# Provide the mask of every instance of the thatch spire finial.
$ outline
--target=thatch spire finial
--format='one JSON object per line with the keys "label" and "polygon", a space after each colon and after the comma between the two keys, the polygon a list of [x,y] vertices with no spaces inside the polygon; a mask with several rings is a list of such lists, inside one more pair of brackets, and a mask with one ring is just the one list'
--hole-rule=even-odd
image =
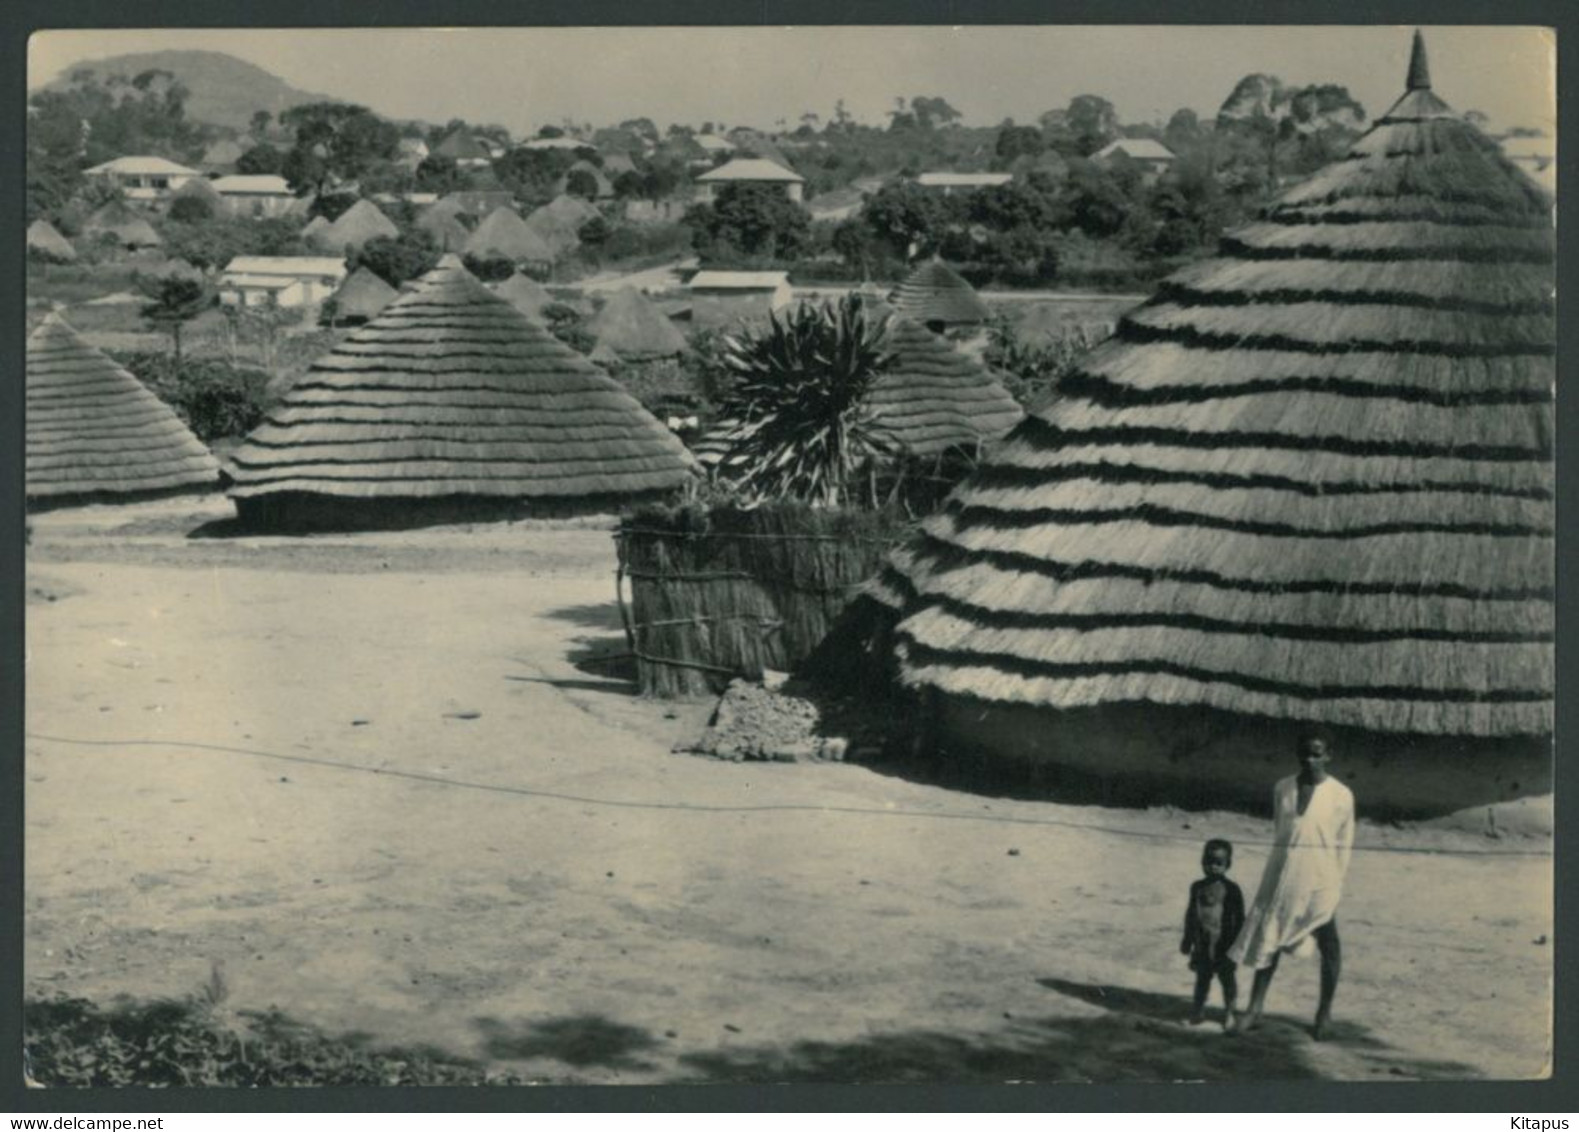
{"label": "thatch spire finial", "polygon": [[1406,90],[1431,90],[1431,84],[1428,60],[1422,33],[1418,28],[1414,33],[1412,49],[1406,84]]}

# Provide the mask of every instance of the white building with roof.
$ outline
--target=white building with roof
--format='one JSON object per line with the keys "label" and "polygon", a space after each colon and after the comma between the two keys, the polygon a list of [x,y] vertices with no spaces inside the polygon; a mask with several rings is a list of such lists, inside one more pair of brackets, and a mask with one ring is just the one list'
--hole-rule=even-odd
{"label": "white building with roof", "polygon": [[1110,164],[1119,160],[1128,160],[1139,164],[1148,176],[1160,175],[1173,165],[1178,158],[1171,150],[1160,142],[1149,138],[1121,138],[1110,143],[1092,155],[1091,161],[1103,164]]}
{"label": "white building with roof", "polygon": [[700,189],[700,200],[713,201],[718,190],[727,184],[748,183],[768,184],[782,187],[791,201],[800,202],[803,197],[805,178],[771,160],[763,158],[737,158],[696,177],[696,183]]}
{"label": "white building with roof", "polygon": [[228,263],[219,282],[219,296],[223,305],[245,307],[269,305],[284,307],[298,307],[320,303],[336,291],[347,275],[345,260],[338,257],[299,256],[237,256]]}
{"label": "white building with roof", "polygon": [[549,138],[534,138],[522,143],[522,148],[538,150],[572,150],[584,148],[593,149],[597,148],[589,142],[578,138],[564,136]]}
{"label": "white building with roof", "polygon": [[127,199],[135,201],[158,201],[167,198],[191,180],[203,177],[202,173],[162,157],[152,156],[128,156],[114,159],[87,169],[84,174],[112,182],[119,187]]}
{"label": "white building with roof", "polygon": [[235,174],[214,179],[210,185],[219,196],[224,207],[230,215],[240,217],[271,218],[286,214],[298,200],[284,177],[270,174]]}
{"label": "white building with roof", "polygon": [[943,195],[970,192],[985,188],[1002,186],[1012,182],[1014,174],[1001,172],[963,172],[935,171],[920,173],[916,178],[916,184],[924,188],[936,191]]}
{"label": "white building with roof", "polygon": [[746,271],[702,270],[691,278],[688,287],[692,302],[691,313],[693,326],[715,329],[731,328],[746,322],[764,319],[771,314],[788,306],[795,300],[787,271]]}

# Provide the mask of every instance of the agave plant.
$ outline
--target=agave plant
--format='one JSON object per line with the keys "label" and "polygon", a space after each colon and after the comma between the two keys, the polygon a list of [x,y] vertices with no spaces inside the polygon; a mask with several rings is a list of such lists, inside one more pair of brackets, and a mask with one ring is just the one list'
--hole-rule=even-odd
{"label": "agave plant", "polygon": [[850,295],[836,302],[801,305],[782,317],[772,315],[768,328],[758,335],[726,338],[723,361],[733,380],[722,400],[720,416],[726,423],[721,464],[730,470],[743,494],[761,499],[789,498],[832,507],[852,502],[864,468],[893,447],[878,428],[867,399],[874,381],[894,360],[882,347],[887,319],[872,320],[858,296]]}

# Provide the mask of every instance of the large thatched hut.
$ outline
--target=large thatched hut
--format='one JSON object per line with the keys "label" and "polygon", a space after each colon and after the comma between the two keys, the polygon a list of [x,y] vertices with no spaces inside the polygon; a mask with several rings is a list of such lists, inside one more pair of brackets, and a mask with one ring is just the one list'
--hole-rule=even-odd
{"label": "large thatched hut", "polygon": [[326,227],[314,234],[312,242],[337,253],[347,248],[358,249],[373,239],[380,237],[397,238],[400,231],[372,201],[363,199],[356,202]]}
{"label": "large thatched hut", "polygon": [[946,752],[1038,767],[1065,787],[1197,806],[1232,800],[1262,807],[1270,780],[1289,771],[1295,736],[1318,727],[1335,739],[1336,770],[1370,812],[1433,813],[1549,789],[1553,701],[1553,446],[1554,340],[1552,204],[1487,139],[1433,94],[1418,42],[1406,93],[1344,157],[1283,195],[1258,222],[1225,236],[1216,257],[1173,276],[1062,384],[1060,400],[1026,420],[955,493],[884,577],[880,596],[902,611],[895,632],[902,681],[923,694]]}
{"label": "large thatched hut", "polygon": [[586,323],[586,329],[593,336],[597,350],[611,353],[624,361],[639,361],[678,356],[688,348],[685,338],[675,326],[645,295],[631,287],[623,287],[612,295],[604,306]]}
{"label": "large thatched hut", "polygon": [[350,334],[295,383],[267,419],[233,455],[233,496],[243,521],[269,526],[390,526],[478,517],[587,513],[664,497],[688,482],[695,464],[678,440],[613,379],[486,289],[450,254],[412,290],[402,294],[373,321]]}
{"label": "large thatched hut", "polygon": [[84,233],[92,237],[112,236],[117,244],[128,249],[138,249],[157,246],[163,243],[162,238],[145,217],[123,201],[113,200],[103,205],[88,218],[83,227]]}
{"label": "large thatched hut", "polygon": [[497,257],[516,263],[551,263],[555,257],[555,250],[526,224],[519,214],[507,207],[500,207],[489,213],[469,236],[462,248],[466,255],[482,258]]}
{"label": "large thatched hut", "polygon": [[343,325],[369,321],[383,311],[397,296],[397,290],[364,265],[347,278],[333,295],[333,316],[335,323]]}
{"label": "large thatched hut", "polygon": [[73,246],[48,220],[41,217],[28,226],[26,237],[27,253],[60,263],[74,262],[77,258],[77,252]]}
{"label": "large thatched hut", "polygon": [[980,327],[989,319],[991,313],[970,284],[944,262],[934,259],[916,268],[892,294],[890,301],[898,314],[935,330]]}
{"label": "large thatched hut", "polygon": [[87,344],[58,314],[49,314],[29,337],[26,346],[26,494],[29,507],[35,509],[91,502],[124,501],[218,488],[219,464],[174,411],[105,354]]}

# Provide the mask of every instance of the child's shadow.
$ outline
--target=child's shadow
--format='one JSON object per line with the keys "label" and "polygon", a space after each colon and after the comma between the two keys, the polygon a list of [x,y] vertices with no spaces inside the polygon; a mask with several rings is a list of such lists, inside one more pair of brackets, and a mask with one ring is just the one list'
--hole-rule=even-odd
{"label": "child's shadow", "polygon": [[1117,986],[1079,983],[1053,977],[1036,980],[1043,986],[1062,994],[1110,1011],[1141,1016],[1168,1022],[1187,1020],[1192,1012],[1193,1002],[1186,997]]}

